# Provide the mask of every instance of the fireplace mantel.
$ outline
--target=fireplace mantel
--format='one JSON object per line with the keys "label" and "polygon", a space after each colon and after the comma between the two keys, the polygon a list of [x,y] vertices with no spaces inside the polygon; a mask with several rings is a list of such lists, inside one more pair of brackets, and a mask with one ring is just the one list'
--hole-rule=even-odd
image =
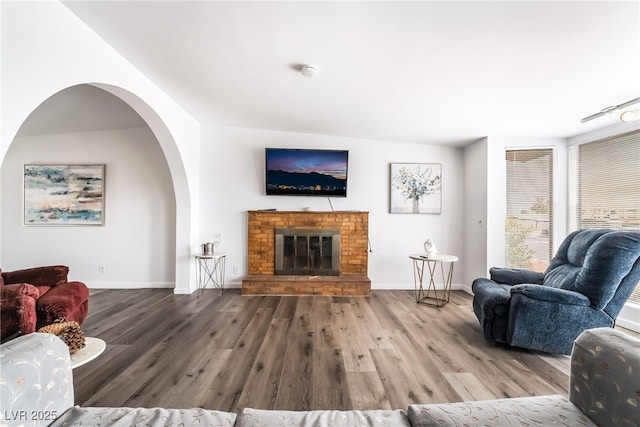
{"label": "fireplace mantel", "polygon": [[[257,211],[248,211],[248,277],[243,280],[243,294],[300,294],[345,295],[368,295],[370,291],[370,281],[367,276],[368,268],[368,212],[358,211]],[[313,277],[313,286],[309,286],[309,277],[305,276],[284,278],[275,275],[275,228],[340,229],[341,243],[340,276]],[[283,291],[283,283],[288,290]]]}

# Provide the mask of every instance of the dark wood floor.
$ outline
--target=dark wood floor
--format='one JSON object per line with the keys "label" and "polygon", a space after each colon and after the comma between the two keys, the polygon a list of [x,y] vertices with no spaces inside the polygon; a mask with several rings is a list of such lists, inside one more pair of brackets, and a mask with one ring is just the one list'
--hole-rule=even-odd
{"label": "dark wood floor", "polygon": [[567,393],[570,358],[488,345],[484,340],[471,307],[471,295],[458,291],[452,292],[452,301],[442,309],[416,304],[411,291],[374,291],[371,297],[276,297],[241,296],[239,290],[207,291],[190,295],[173,295],[171,290],[93,290],[90,300],[90,313],[82,328],[86,336],[95,336],[106,340],[107,349],[98,359],[74,370],[75,401],[84,406],[200,407],[236,412],[245,407],[297,410],[318,409],[406,409],[409,404]]}

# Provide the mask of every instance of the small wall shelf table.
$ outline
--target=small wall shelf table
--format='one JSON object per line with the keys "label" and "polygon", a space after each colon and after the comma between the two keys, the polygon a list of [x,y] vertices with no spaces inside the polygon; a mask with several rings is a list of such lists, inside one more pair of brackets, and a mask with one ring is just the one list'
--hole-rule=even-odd
{"label": "small wall shelf table", "polygon": [[214,288],[222,291],[224,288],[226,253],[215,253],[211,255],[195,255],[196,265],[196,284],[198,290],[204,290],[210,285]]}
{"label": "small wall shelf table", "polygon": [[[413,260],[414,279],[416,302],[437,307],[443,307],[449,300],[452,281],[454,263],[458,261],[458,257],[454,255],[444,254],[438,254],[434,256],[429,256],[425,254],[411,254],[409,257]],[[442,289],[437,289],[435,283],[435,277],[438,263],[440,267],[443,286]],[[429,282],[425,290],[423,283],[425,272],[425,263],[429,274]],[[445,263],[448,263],[448,271],[445,277]]]}

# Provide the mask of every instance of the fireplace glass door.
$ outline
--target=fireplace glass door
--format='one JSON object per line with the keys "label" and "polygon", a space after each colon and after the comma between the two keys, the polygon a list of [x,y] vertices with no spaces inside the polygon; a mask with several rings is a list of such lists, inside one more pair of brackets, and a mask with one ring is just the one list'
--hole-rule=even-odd
{"label": "fireplace glass door", "polygon": [[276,229],[276,264],[275,273],[287,275],[339,275],[340,243],[339,230],[310,230],[288,229]]}

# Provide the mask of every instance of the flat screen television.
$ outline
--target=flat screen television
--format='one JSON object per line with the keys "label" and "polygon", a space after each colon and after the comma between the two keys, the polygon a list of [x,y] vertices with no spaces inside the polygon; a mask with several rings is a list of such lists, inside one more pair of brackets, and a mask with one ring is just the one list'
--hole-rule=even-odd
{"label": "flat screen television", "polygon": [[348,150],[343,150],[273,148],[265,148],[266,168],[266,195],[293,195],[339,197],[346,197],[347,193],[348,159]]}

